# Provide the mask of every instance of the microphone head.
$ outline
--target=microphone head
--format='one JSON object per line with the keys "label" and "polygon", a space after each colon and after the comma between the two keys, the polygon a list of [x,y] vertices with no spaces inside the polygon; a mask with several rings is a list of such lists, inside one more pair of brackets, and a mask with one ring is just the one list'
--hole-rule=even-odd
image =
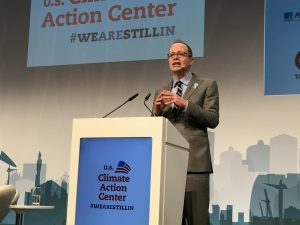
{"label": "microphone head", "polygon": [[151,94],[152,93],[148,93],[146,97],[145,96],[145,101],[146,101],[150,98]]}
{"label": "microphone head", "polygon": [[130,101],[131,101],[136,98],[139,94],[140,93],[136,93],[136,94],[132,96],[127,100]]}

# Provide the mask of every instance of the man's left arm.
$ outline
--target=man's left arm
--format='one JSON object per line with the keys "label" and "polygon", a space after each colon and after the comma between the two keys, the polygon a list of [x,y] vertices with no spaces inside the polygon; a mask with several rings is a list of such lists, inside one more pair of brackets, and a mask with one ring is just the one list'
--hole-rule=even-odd
{"label": "man's left arm", "polygon": [[185,116],[196,123],[202,126],[205,126],[211,128],[215,128],[219,123],[219,100],[218,87],[216,81],[209,81],[206,91],[202,94],[206,95],[204,97],[203,105],[201,107],[199,104],[189,101],[185,112]]}

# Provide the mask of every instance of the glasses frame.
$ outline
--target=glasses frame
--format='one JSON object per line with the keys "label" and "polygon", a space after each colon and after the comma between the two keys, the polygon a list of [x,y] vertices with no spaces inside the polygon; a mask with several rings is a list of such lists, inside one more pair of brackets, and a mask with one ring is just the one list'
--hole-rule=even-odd
{"label": "glasses frame", "polygon": [[176,56],[178,58],[191,57],[191,55],[189,53],[185,52],[177,51],[179,52],[175,52],[167,53],[167,57],[170,59],[174,58]]}

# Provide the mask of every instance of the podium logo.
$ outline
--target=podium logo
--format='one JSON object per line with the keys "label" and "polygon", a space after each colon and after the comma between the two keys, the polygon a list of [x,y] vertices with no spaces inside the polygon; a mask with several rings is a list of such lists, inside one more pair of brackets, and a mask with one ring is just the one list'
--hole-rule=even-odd
{"label": "podium logo", "polygon": [[123,161],[119,161],[118,165],[115,171],[115,173],[123,173],[128,174],[130,172],[131,168],[127,163]]}

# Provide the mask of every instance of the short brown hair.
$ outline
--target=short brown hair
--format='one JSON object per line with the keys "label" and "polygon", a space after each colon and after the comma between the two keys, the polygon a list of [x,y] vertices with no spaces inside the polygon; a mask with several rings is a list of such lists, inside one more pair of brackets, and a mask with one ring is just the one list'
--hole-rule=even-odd
{"label": "short brown hair", "polygon": [[185,42],[179,39],[177,39],[173,41],[171,45],[172,47],[172,45],[177,43],[184,44],[188,49],[188,51],[189,57],[193,57],[193,52],[190,46]]}

